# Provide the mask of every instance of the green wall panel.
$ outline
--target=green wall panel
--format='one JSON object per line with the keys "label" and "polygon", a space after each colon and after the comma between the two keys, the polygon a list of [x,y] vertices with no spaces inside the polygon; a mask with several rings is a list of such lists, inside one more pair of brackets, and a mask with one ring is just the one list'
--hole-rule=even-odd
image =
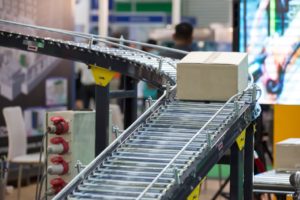
{"label": "green wall panel", "polygon": [[[156,2],[152,3],[148,2],[137,2],[136,5],[136,12],[162,12],[171,13],[172,9],[172,4],[169,2]],[[130,2],[117,2],[115,6],[115,11],[118,12],[131,12],[132,10],[132,6]]]}

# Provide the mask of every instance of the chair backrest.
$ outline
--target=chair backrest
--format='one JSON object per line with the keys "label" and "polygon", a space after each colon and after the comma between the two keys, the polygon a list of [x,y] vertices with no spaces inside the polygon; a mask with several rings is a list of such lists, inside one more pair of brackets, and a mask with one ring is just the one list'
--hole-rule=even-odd
{"label": "chair backrest", "polygon": [[8,148],[8,160],[12,160],[14,158],[18,156],[25,155],[27,150],[27,138],[25,124],[21,108],[17,106],[18,107],[7,107],[3,109],[3,113],[5,120],[7,128],[8,134],[9,147]]}

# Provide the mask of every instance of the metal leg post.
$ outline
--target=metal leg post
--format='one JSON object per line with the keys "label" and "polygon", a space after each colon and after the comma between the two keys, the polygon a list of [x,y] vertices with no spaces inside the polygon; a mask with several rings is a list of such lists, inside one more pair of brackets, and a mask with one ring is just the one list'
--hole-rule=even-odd
{"label": "metal leg post", "polygon": [[97,85],[95,89],[96,90],[95,94],[96,114],[96,123],[95,148],[95,156],[96,156],[102,152],[106,147],[108,143],[108,137],[109,111],[109,85],[105,86],[107,87],[102,87]]}
{"label": "metal leg post", "polygon": [[135,97],[131,98],[126,98],[125,101],[124,120],[124,128],[126,128],[129,126],[136,120],[137,116],[137,81],[134,79],[129,77],[125,77],[125,89],[135,91]]}
{"label": "metal leg post", "polygon": [[240,151],[237,144],[235,143],[234,143],[231,148],[231,152],[230,171],[230,199],[233,200],[242,200],[243,198],[243,184],[244,168],[243,163],[244,165],[243,158],[243,150]]}
{"label": "metal leg post", "polygon": [[17,188],[18,186],[17,199],[20,200],[21,192],[21,187],[22,179],[23,165],[21,164],[19,164],[18,177],[18,184]]}
{"label": "metal leg post", "polygon": [[251,124],[246,130],[245,147],[245,151],[244,172],[244,199],[253,199],[253,176],[254,160],[253,158],[254,146],[253,142],[254,138],[254,131],[253,124]]}

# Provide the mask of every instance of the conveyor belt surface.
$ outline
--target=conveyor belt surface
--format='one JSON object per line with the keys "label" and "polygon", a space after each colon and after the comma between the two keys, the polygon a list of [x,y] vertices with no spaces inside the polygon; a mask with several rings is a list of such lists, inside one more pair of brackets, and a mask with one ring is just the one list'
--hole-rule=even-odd
{"label": "conveyor belt surface", "polygon": [[253,183],[254,192],[265,193],[275,193],[286,194],[284,193],[290,194],[294,192],[294,188],[291,185],[289,180],[291,173],[279,172],[274,171],[276,170],[272,170],[254,176]]}

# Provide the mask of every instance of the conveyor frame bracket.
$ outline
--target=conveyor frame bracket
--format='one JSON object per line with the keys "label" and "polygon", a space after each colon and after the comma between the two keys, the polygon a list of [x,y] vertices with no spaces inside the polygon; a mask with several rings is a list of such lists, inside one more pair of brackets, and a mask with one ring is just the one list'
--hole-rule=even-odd
{"label": "conveyor frame bracket", "polygon": [[201,186],[204,181],[205,181],[206,177],[202,179],[199,183],[193,190],[187,198],[186,200],[199,200],[199,199],[201,192]]}
{"label": "conveyor frame bracket", "polygon": [[107,86],[111,80],[112,80],[116,73],[116,72],[100,67],[99,67],[95,65],[89,65],[89,66],[91,70],[95,81],[97,85],[99,85],[103,87]]}
{"label": "conveyor frame bracket", "polygon": [[246,130],[243,130],[240,135],[236,138],[236,142],[239,150],[242,151],[245,145]]}

